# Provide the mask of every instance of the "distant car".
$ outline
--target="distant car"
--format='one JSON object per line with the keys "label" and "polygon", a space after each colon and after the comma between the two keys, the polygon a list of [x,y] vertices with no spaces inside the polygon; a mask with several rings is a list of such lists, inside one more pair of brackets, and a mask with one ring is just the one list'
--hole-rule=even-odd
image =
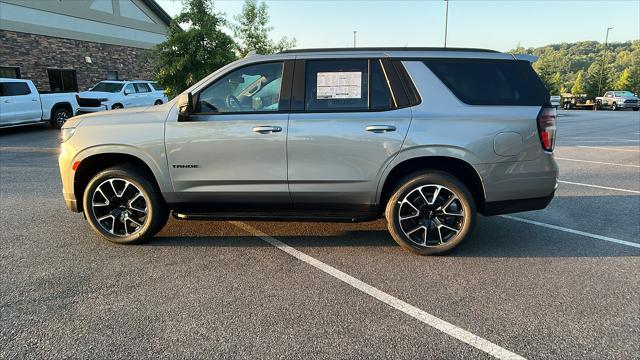
{"label": "distant car", "polygon": [[138,81],[102,81],[97,84],[88,91],[78,93],[77,99],[79,106],[78,112],[81,114],[97,112],[106,110],[127,108],[142,107],[166,103],[168,99],[163,89],[154,82],[137,80]]}
{"label": "distant car", "polygon": [[0,78],[0,127],[8,127],[40,123],[48,123],[53,127],[59,128],[65,123],[67,119],[73,116],[78,106],[76,100],[75,93],[39,93],[37,89],[31,80],[7,78]]}
{"label": "distant car", "polygon": [[560,107],[561,103],[561,96],[557,95],[553,95],[555,96],[550,96],[550,102],[552,106],[556,108]]}
{"label": "distant car", "polygon": [[596,97],[596,105],[598,109],[603,108],[608,108],[615,111],[621,109],[627,108],[631,108],[635,111],[638,111],[640,107],[640,99],[631,92],[629,91],[608,91],[601,97]]}

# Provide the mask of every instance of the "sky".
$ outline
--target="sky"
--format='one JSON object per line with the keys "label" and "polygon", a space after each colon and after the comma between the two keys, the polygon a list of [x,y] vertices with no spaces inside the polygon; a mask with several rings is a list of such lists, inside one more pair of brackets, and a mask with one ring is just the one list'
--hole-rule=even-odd
{"label": "sky", "polygon": [[[493,1],[475,0],[450,0],[447,45],[451,47],[473,47],[507,51],[518,46],[535,47],[556,43],[592,40],[604,42],[607,27],[613,27],[609,34],[610,43],[640,39],[640,0],[617,1],[593,0],[556,0],[536,1],[514,0]],[[274,28],[271,34],[274,41],[284,36],[297,38],[297,48],[336,47],[353,47],[353,31],[357,31],[356,46],[444,46],[445,0],[397,1],[372,0],[368,1],[334,0],[319,1],[313,0],[267,0],[271,23]],[[229,21],[241,11],[243,1],[239,0],[215,0],[214,5],[216,11],[225,13]],[[182,7],[182,0],[155,0],[172,16],[179,13]]]}

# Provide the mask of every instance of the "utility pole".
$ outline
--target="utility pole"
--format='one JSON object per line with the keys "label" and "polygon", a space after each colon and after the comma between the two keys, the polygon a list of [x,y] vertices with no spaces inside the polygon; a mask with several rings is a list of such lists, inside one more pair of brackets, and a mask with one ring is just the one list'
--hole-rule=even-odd
{"label": "utility pole", "polygon": [[356,45],[356,37],[357,31],[354,30],[353,33],[353,46],[355,49]]}
{"label": "utility pole", "polygon": [[599,82],[598,92],[597,96],[602,96],[601,87],[602,89],[602,82],[604,73],[605,65],[607,58],[607,53],[608,37],[609,31],[614,28],[612,27],[608,27],[606,31],[605,43],[604,46],[605,46],[604,51],[602,64]]}
{"label": "utility pole", "polygon": [[445,8],[445,25],[444,42],[444,46],[446,49],[447,45],[447,41],[448,23],[448,9],[449,1],[447,0],[445,0],[446,7]]}

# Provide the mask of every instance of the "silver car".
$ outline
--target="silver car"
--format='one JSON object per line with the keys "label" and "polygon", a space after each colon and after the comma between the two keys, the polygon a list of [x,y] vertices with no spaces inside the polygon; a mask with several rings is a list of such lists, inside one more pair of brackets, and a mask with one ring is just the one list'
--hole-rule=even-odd
{"label": "silver car", "polygon": [[268,56],[251,56],[221,68],[166,104],[145,108],[119,110],[74,117],[65,123],[59,161],[65,202],[72,211],[84,213],[92,229],[115,243],[135,243],[150,239],[164,226],[170,213],[178,219],[229,219],[361,222],[385,217],[393,240],[410,251],[423,255],[447,252],[470,236],[478,213],[489,215],[543,209],[554,198],[558,169],[553,157],[556,128],[556,111],[550,106],[548,92],[527,61],[518,60],[511,55],[488,50],[440,48],[361,48],[288,51]]}

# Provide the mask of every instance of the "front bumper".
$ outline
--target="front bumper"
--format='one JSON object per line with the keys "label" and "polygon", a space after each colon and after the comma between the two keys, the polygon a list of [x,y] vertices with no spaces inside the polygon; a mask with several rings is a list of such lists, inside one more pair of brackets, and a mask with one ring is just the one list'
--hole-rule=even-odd
{"label": "front bumper", "polygon": [[91,113],[109,110],[109,106],[104,104],[98,107],[79,107],[77,111],[77,115],[85,114],[87,113]]}
{"label": "front bumper", "polygon": [[58,159],[59,168],[62,182],[62,191],[64,200],[67,207],[73,212],[79,212],[78,201],[75,195],[74,182],[75,172],[72,167],[76,151],[68,141],[61,143],[61,150]]}
{"label": "front bumper", "polygon": [[640,103],[636,102],[635,103],[631,103],[623,102],[625,103],[620,102],[622,103],[617,103],[617,106],[620,108],[636,108],[640,107]]}

